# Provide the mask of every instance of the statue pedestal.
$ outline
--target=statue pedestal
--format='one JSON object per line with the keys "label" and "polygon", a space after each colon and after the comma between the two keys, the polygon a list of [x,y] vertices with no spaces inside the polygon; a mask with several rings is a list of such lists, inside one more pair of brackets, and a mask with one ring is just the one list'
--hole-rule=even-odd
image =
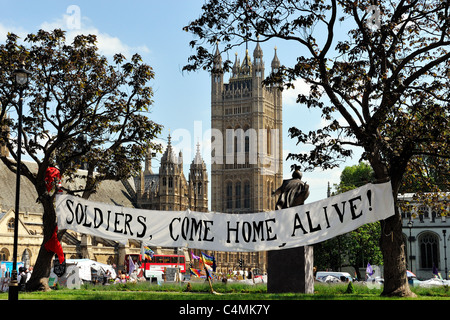
{"label": "statue pedestal", "polygon": [[268,278],[267,291],[270,293],[286,293],[288,292],[314,294],[313,257],[313,246],[305,246],[294,248],[271,251],[268,251]]}

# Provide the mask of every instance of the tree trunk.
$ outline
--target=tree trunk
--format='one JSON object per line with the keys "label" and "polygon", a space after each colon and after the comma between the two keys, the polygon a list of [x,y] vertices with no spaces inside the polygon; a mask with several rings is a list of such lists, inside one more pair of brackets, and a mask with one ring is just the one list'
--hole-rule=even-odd
{"label": "tree trunk", "polygon": [[49,290],[48,281],[50,275],[52,258],[54,257],[55,253],[50,251],[47,251],[44,246],[47,241],[51,238],[56,227],[56,214],[53,202],[54,197],[45,195],[40,198],[44,209],[43,218],[43,240],[31,277],[27,283],[26,287],[27,291],[45,291]]}
{"label": "tree trunk", "polygon": [[[43,207],[43,240],[31,277],[27,283],[26,287],[27,291],[45,291],[50,290],[48,283],[49,278],[52,266],[52,260],[55,254],[54,252],[48,251],[44,247],[46,243],[52,236],[57,225],[56,212],[54,204],[55,195],[51,196],[46,192],[46,188],[43,177],[42,172],[37,178],[36,192],[41,195],[39,198]],[[90,173],[91,177],[86,184],[86,189],[82,197],[86,199],[95,191],[95,179],[92,179],[92,170]],[[66,230],[60,230],[58,233],[58,240],[60,241]],[[47,165],[43,165],[44,168],[47,168]]]}
{"label": "tree trunk", "polygon": [[393,193],[395,214],[387,219],[381,221],[381,226],[380,247],[383,255],[384,275],[384,288],[382,294],[384,296],[413,297],[416,295],[410,290],[406,273],[406,262],[405,245],[403,240],[402,219],[398,209],[397,202],[398,192],[401,180],[406,167],[406,162],[397,163],[395,166],[394,161],[390,161],[391,169],[389,170],[381,159],[378,149],[375,147],[372,151],[373,158],[369,159],[375,174],[375,178],[379,181],[391,181]]}
{"label": "tree trunk", "polygon": [[402,233],[402,219],[399,213],[397,206],[395,206],[395,215],[381,222],[381,235],[380,244],[383,255],[384,265],[384,289],[381,295],[388,296],[411,297],[416,295],[410,290],[406,272],[406,263],[405,246]]}
{"label": "tree trunk", "polygon": [[42,244],[35,265],[33,269],[32,275],[26,285],[26,291],[46,291],[50,290],[48,283],[49,278],[51,269],[51,263],[54,253],[48,251],[44,248],[44,244]]}

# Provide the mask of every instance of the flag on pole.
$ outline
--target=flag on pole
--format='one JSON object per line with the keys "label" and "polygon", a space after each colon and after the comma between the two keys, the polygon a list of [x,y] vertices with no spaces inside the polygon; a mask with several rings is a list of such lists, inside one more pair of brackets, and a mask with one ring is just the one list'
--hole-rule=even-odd
{"label": "flag on pole", "polygon": [[144,244],[145,243],[141,242],[141,260],[151,260],[153,258],[154,252],[149,246],[144,245]]}
{"label": "flag on pole", "polygon": [[374,271],[370,264],[371,263],[368,263],[366,269],[366,273],[370,275],[368,276],[372,276],[374,273]]}
{"label": "flag on pole", "polygon": [[214,257],[212,256],[206,255],[205,253],[201,252],[203,260],[203,262],[205,265],[212,266],[214,263]]}
{"label": "flag on pole", "polygon": [[146,260],[151,260],[153,258],[154,252],[150,247],[146,246],[144,246],[144,256]]}
{"label": "flag on pole", "polygon": [[200,258],[200,257],[195,255],[191,249],[191,253],[192,259],[197,260],[201,259]]}
{"label": "flag on pole", "polygon": [[129,267],[128,269],[130,275],[136,268],[135,267],[135,265],[130,255],[128,257]]}
{"label": "flag on pole", "polygon": [[214,257],[215,256],[211,256],[213,257],[213,263],[212,268],[214,272],[216,272],[217,264],[216,266],[216,261]]}
{"label": "flag on pole", "polygon": [[205,268],[206,274],[209,279],[212,279],[212,269],[209,265],[205,264]]}
{"label": "flag on pole", "polygon": [[201,273],[199,269],[190,268],[190,272],[193,276],[194,275],[198,277],[201,277]]}
{"label": "flag on pole", "polygon": [[435,275],[438,276],[439,272],[435,265],[434,264],[433,262],[432,272],[434,276]]}

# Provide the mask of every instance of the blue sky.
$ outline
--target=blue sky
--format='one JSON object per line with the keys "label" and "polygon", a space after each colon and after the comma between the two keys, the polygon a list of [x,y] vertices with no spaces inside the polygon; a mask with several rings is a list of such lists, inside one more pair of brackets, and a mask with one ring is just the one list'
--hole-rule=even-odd
{"label": "blue sky", "polygon": [[[151,85],[154,91],[154,103],[150,117],[165,127],[161,136],[161,142],[166,145],[169,132],[173,135],[172,145],[183,150],[186,176],[194,154],[197,142],[201,143],[204,158],[209,167],[209,158],[207,146],[207,131],[210,127],[210,80],[209,73],[205,71],[182,73],[182,67],[187,63],[187,59],[193,52],[188,43],[193,39],[193,35],[181,29],[200,15],[203,0],[191,0],[139,1],[135,0],[121,1],[92,0],[88,1],[52,1],[48,0],[32,1],[10,1],[0,0],[0,42],[4,42],[7,32],[13,32],[23,37],[40,29],[50,30],[60,28],[67,31],[69,41],[75,34],[84,33],[96,34],[98,38],[98,46],[102,54],[110,58],[115,53],[122,53],[129,59],[133,53],[139,53],[143,58],[155,71],[155,78]],[[288,137],[288,128],[294,126],[306,130],[318,128],[324,124],[318,111],[305,109],[295,104],[296,91],[308,89],[299,82],[295,89],[283,91],[283,142],[284,156],[291,152],[299,152],[309,149],[302,146],[296,146],[295,142]],[[323,172],[320,168],[313,172],[305,172],[302,179],[310,185],[311,194],[308,202],[319,200],[326,197],[327,183],[338,183],[340,174],[345,165],[353,165],[359,160],[356,155],[340,168]],[[279,40],[261,44],[264,55],[263,59],[266,65],[266,70],[270,70],[270,65],[276,45],[278,56],[282,64],[293,65],[303,49],[297,44]],[[290,178],[292,161],[284,161],[283,173],[285,178]],[[245,50],[243,46],[237,52],[242,61]],[[156,171],[160,163],[153,161],[153,170]],[[253,52],[254,44],[249,44],[249,52]],[[234,53],[228,54],[234,60]],[[225,81],[229,78],[226,74]]]}

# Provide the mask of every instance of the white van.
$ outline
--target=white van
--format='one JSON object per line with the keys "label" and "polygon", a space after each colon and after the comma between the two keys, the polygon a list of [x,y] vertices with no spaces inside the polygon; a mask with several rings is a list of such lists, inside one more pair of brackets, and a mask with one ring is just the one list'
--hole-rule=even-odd
{"label": "white van", "polygon": [[155,282],[159,285],[161,285],[163,281],[163,272],[158,270],[145,270],[145,278],[150,280],[151,283]]}
{"label": "white van", "polygon": [[321,271],[320,271],[316,273],[316,280],[322,282],[340,282],[353,281],[353,279],[349,273],[345,272],[322,271]]}

